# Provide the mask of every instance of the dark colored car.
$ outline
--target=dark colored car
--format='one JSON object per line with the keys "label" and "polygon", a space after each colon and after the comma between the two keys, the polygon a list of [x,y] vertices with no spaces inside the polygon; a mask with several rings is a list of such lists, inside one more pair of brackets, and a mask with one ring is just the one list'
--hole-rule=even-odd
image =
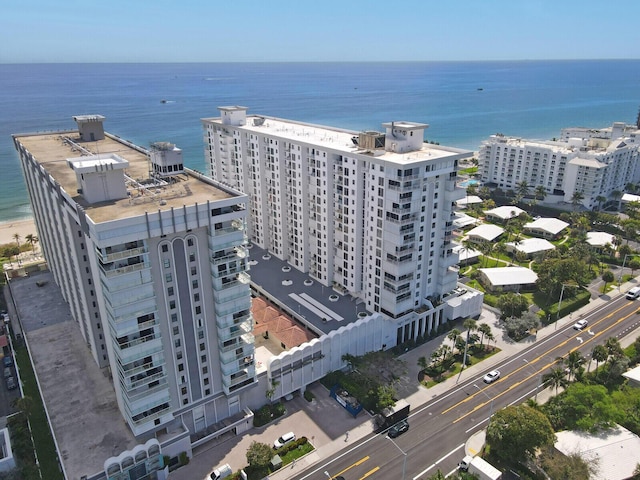
{"label": "dark colored car", "polygon": [[388,431],[388,436],[391,438],[395,438],[409,430],[409,425],[407,421],[406,420],[402,420],[396,424],[391,427]]}
{"label": "dark colored car", "polygon": [[13,358],[9,355],[5,356],[4,355],[3,362],[4,367],[9,367],[13,366]]}
{"label": "dark colored car", "polygon": [[17,388],[17,385],[13,377],[11,376],[6,379],[7,388],[8,390],[12,390]]}

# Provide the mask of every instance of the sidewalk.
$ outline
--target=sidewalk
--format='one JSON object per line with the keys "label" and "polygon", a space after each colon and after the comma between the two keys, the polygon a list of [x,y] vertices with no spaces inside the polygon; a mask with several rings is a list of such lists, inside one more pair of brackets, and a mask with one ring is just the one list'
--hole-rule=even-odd
{"label": "sidewalk", "polygon": [[[354,419],[333,399],[329,397],[327,390],[320,384],[313,384],[309,389],[317,396],[312,404],[300,397],[285,403],[289,413],[269,426],[252,430],[242,437],[233,436],[215,444],[211,442],[194,450],[194,455],[190,463],[171,474],[169,478],[184,478],[203,479],[211,469],[220,464],[229,463],[234,470],[246,466],[246,451],[252,440],[270,444],[281,434],[292,430],[297,436],[306,435],[317,449],[292,465],[288,465],[270,475],[270,480],[285,480],[301,472],[338,452],[352,445],[373,432],[372,417],[364,411]],[[477,323],[489,323],[495,338],[494,345],[500,348],[500,352],[466,369],[462,373],[428,389],[418,383],[419,368],[416,361],[423,356],[429,358],[431,353],[444,343],[452,343],[443,335],[399,356],[406,364],[407,372],[396,386],[400,398],[404,398],[410,403],[413,410],[454,388],[456,384],[477,376],[482,372],[510,357],[527,347],[531,342],[538,341],[553,333],[556,329],[572,323],[584,315],[609,302],[611,297],[603,296],[593,300],[573,314],[539,330],[536,336],[518,343],[511,340],[500,326],[498,317],[490,308],[484,308]],[[466,452],[479,452],[484,442],[484,429],[468,438]],[[538,393],[538,402],[554,393],[547,389]],[[636,285],[637,281],[622,285],[619,291],[624,292]],[[612,290],[610,296],[618,296],[618,288]],[[457,327],[462,330],[461,322]]]}

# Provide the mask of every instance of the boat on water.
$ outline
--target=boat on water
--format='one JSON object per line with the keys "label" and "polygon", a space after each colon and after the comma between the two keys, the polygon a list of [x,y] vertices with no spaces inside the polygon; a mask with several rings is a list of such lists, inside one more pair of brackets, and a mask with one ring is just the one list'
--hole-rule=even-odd
{"label": "boat on water", "polygon": [[167,103],[167,100],[166,99],[162,99],[161,101],[160,99],[160,103],[165,104]]}

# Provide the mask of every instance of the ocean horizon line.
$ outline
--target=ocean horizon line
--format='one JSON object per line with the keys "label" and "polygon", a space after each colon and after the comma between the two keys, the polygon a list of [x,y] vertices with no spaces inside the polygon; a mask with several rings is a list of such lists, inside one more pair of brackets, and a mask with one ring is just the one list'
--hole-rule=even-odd
{"label": "ocean horizon line", "polygon": [[218,65],[259,64],[394,64],[413,64],[420,63],[425,64],[429,63],[438,64],[467,63],[515,63],[570,62],[601,62],[640,61],[640,57],[636,58],[615,57],[613,58],[547,58],[515,59],[488,59],[416,60],[318,60],[314,61],[308,60],[241,60],[237,61],[229,60],[175,61],[147,61],[143,62],[131,61],[54,62],[0,62],[0,65],[24,66],[47,65],[197,65],[214,64]]}

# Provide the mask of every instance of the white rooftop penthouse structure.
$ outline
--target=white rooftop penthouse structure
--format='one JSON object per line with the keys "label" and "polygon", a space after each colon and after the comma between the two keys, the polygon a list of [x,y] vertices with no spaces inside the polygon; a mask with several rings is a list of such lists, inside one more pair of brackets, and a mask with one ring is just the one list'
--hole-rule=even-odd
{"label": "white rooftop penthouse structure", "polygon": [[457,287],[457,272],[453,267],[459,261],[452,244],[452,214],[456,202],[465,196],[464,190],[456,186],[457,164],[460,159],[470,157],[473,152],[424,143],[426,124],[404,121],[383,123],[383,132],[358,132],[265,116],[249,115],[246,106],[219,107],[220,117],[203,119],[209,173],[215,179],[247,193],[249,200],[248,236],[252,242],[325,286],[363,301],[368,312],[378,312],[398,323],[397,337],[387,343],[389,347],[424,334],[435,319],[445,320],[440,298]]}

